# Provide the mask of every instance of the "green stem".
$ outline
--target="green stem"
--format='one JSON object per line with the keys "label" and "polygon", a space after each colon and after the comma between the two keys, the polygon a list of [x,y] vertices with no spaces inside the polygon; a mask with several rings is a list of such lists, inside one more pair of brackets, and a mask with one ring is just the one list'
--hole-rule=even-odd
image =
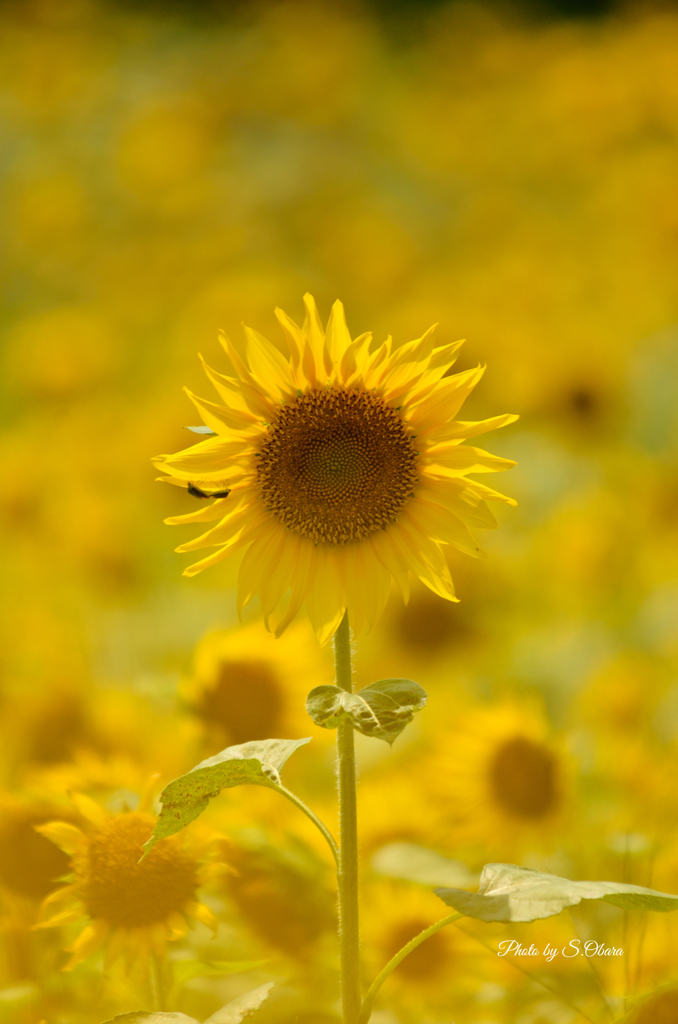
{"label": "green stem", "polygon": [[149,975],[152,1005],[152,1010],[161,1012],[166,1010],[163,977],[163,965],[157,954],[153,951],[150,955],[149,962]]}
{"label": "green stem", "polygon": [[339,848],[334,838],[327,827],[303,801],[292,792],[281,784],[275,784],[274,788],[279,792],[286,797],[314,823],[326,840],[332,852],[334,859],[339,867]]}
{"label": "green stem", "polygon": [[411,940],[397,953],[390,960],[375,979],[367,993],[362,1005],[356,1024],[367,1024],[370,1018],[374,1001],[379,990],[387,978],[406,956],[432,935],[447,925],[463,917],[462,913],[455,913],[442,919],[420,933]]}
{"label": "green stem", "polygon": [[[338,875],[340,955],[343,1024],[357,1024],[361,1001],[359,966],[358,848],[357,823],[356,772],[353,726],[349,716],[340,718],[337,730],[337,752],[340,828]],[[334,636],[336,684],[348,693],[353,692],[350,631],[348,617],[346,612]]]}

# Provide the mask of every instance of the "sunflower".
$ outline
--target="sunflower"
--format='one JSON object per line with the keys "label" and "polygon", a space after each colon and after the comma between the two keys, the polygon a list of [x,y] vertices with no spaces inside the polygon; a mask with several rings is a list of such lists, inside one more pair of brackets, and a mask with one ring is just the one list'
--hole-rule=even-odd
{"label": "sunflower", "polygon": [[[405,1022],[420,1021],[434,1010],[448,1011],[452,1003],[461,1017],[474,1002],[478,989],[483,983],[493,980],[494,959],[471,938],[451,925],[435,933],[402,960],[384,986],[378,1002],[397,1007]],[[373,976],[410,940],[444,916],[444,909],[432,892],[402,883],[375,880],[364,898],[363,929],[367,974]]]}
{"label": "sunflower", "polygon": [[142,800],[139,810],[111,815],[88,797],[77,793],[72,799],[90,827],[85,831],[69,823],[57,821],[40,826],[38,830],[70,856],[73,875],[71,882],[48,896],[43,904],[41,928],[55,927],[85,920],[78,938],[66,950],[72,954],[64,969],[68,971],[104,946],[107,967],[124,954],[128,969],[135,965],[140,974],[144,974],[150,953],[163,956],[167,940],[179,939],[186,934],[190,917],[216,931],[216,920],[211,910],[197,899],[196,892],[220,866],[202,867],[197,856],[177,836],[161,840],[141,864],[143,845],[154,829],[156,818],[146,810],[147,800]]}
{"label": "sunflower", "polygon": [[678,1019],[678,988],[672,987],[656,993],[637,1007],[626,1020],[630,1024],[674,1024]]}
{"label": "sunflower", "polygon": [[[333,682],[332,667],[318,646],[307,642],[313,635],[308,623],[298,623],[278,642],[262,632],[259,623],[252,623],[238,629],[214,631],[203,638],[195,650],[192,675],[181,686],[181,695],[203,726],[216,751],[230,745],[279,736],[300,737],[308,733],[309,720],[304,707],[306,695],[314,686]],[[332,742],[331,731],[318,729],[321,740]]]}
{"label": "sunflower", "polygon": [[263,944],[299,961],[310,960],[317,951],[319,942],[326,936],[332,941],[336,932],[336,894],[326,880],[327,868],[311,848],[298,839],[283,841],[256,830],[244,830],[232,839],[224,839],[220,848],[232,871],[221,873],[220,888],[251,931]]}
{"label": "sunflower", "polygon": [[471,555],[481,554],[468,526],[495,527],[486,499],[516,502],[466,475],[510,469],[515,463],[461,443],[468,438],[513,422],[517,416],[504,415],[473,423],[453,419],[483,374],[482,366],[446,377],[462,342],[435,347],[432,327],[421,338],[394,349],[391,338],[370,352],[370,333],[351,340],[340,301],[334,304],[325,332],[312,297],[305,295],[306,319],[301,329],[282,310],[276,310],[288,348],[288,358],[254,330],[246,327],[246,359],[224,335],[221,339],[235,376],[224,376],[204,366],[223,403],[215,404],[188,393],[213,436],[177,454],[160,456],[154,461],[167,475],[161,478],[215,501],[194,512],[168,519],[169,524],[218,522],[199,537],[178,547],[178,552],[217,549],[184,571],[190,577],[245,547],[238,580],[238,611],[259,595],[267,626],[272,616],[275,635],[279,637],[304,604],[321,644],[333,634],[347,609],[355,631],[372,626],[382,612],[394,580],[407,601],[411,573],[442,598],[457,600],[442,545],[452,545]]}
{"label": "sunflower", "polygon": [[570,799],[572,769],[567,751],[553,735],[540,709],[531,703],[507,701],[490,707],[469,710],[447,725],[424,767],[434,802],[440,845],[455,849],[462,845],[483,855],[486,860],[511,860],[520,850],[548,846],[564,827]]}

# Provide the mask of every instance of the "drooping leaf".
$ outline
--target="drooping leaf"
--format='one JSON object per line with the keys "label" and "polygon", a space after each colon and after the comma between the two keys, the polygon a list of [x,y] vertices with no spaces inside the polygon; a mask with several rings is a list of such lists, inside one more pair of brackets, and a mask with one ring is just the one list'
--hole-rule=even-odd
{"label": "drooping leaf", "polygon": [[117,1015],[113,1018],[103,1023],[105,1024],[201,1024],[197,1020],[182,1013],[175,1012],[132,1011],[124,1014]]}
{"label": "drooping leaf", "polygon": [[[267,997],[274,983],[269,982],[233,1000],[218,1010],[203,1023],[205,1024],[239,1024],[258,1009]],[[117,1015],[103,1024],[201,1024],[196,1019],[179,1012],[163,1012],[143,1011],[139,1010]]]}
{"label": "drooping leaf", "polygon": [[488,864],[483,868],[478,893],[471,893],[455,888],[439,888],[434,891],[448,905],[465,915],[489,922],[526,922],[549,917],[557,914],[567,907],[576,905],[583,900],[600,900],[621,908],[667,912],[678,909],[678,896],[634,885],[612,882],[574,881],[510,864]]}
{"label": "drooping leaf", "polygon": [[412,680],[394,678],[375,682],[355,693],[349,693],[334,685],[324,685],[316,687],[309,693],[306,704],[307,712],[316,724],[325,728],[336,728],[342,716],[349,716],[355,729],[367,736],[382,739],[391,745],[413,718],[415,713],[423,708],[427,701],[427,695],[421,686]]}
{"label": "drooping leaf", "polygon": [[310,737],[298,740],[272,739],[253,741],[229,747],[212,757],[202,762],[189,772],[168,784],[161,795],[162,808],[153,833],[144,846],[146,856],[159,839],[177,833],[202,813],[211,799],[217,796],[223,789],[248,784],[276,788],[281,784],[280,771],[291,754],[310,741]]}
{"label": "drooping leaf", "polygon": [[239,1024],[258,1009],[267,997],[274,983],[269,982],[233,1000],[214,1013],[204,1024]]}
{"label": "drooping leaf", "polygon": [[389,877],[413,882],[427,886],[452,886],[462,888],[474,886],[478,883],[478,875],[474,873],[462,862],[448,858],[434,851],[412,843],[398,842],[381,847],[373,856],[371,866],[376,873]]}

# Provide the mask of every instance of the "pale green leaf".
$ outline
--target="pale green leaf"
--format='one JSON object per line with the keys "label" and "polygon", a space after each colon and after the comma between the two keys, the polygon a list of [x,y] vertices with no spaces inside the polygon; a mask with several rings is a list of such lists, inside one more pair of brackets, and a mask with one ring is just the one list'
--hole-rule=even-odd
{"label": "pale green leaf", "polygon": [[272,739],[253,741],[227,748],[216,755],[202,762],[189,772],[168,784],[160,796],[162,808],[152,836],[144,845],[145,857],[159,839],[177,833],[202,813],[211,799],[217,796],[223,789],[248,784],[276,788],[281,784],[280,771],[291,754],[299,748],[310,741],[310,737],[298,740]]}
{"label": "pale green leaf", "polygon": [[415,713],[425,707],[427,696],[421,685],[411,680],[394,678],[375,682],[355,693],[349,693],[336,686],[326,685],[316,687],[309,693],[306,704],[307,712],[316,724],[325,728],[336,728],[340,719],[345,716],[349,716],[355,729],[367,736],[382,739],[391,745],[397,737],[412,720]]}
{"label": "pale green leaf", "polygon": [[478,893],[471,893],[455,888],[439,888],[434,891],[445,903],[465,915],[485,921],[526,922],[550,917],[585,900],[601,900],[621,908],[667,912],[678,909],[678,896],[634,885],[614,882],[574,881],[510,864],[487,864],[482,871]]}
{"label": "pale green leaf", "polygon": [[269,982],[230,1002],[213,1014],[204,1024],[240,1024],[247,1017],[257,1010],[267,997],[274,983]]}
{"label": "pale green leaf", "polygon": [[132,1011],[124,1014],[117,1015],[113,1018],[103,1023],[105,1024],[200,1024],[197,1020],[182,1013],[172,1012]]}
{"label": "pale green leaf", "polygon": [[412,843],[400,842],[381,847],[374,855],[371,862],[372,869],[378,874],[427,886],[451,886],[463,888],[474,886],[478,883],[478,874],[474,873],[462,862],[448,858],[430,849]]}

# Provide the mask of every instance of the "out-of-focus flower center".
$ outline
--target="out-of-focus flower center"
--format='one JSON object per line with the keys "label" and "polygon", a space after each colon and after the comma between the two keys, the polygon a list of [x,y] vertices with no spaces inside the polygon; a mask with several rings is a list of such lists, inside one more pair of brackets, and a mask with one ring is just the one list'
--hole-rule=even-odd
{"label": "out-of-focus flower center", "polygon": [[292,956],[304,958],[312,945],[323,933],[336,930],[334,900],[316,880],[301,872],[296,872],[278,865],[267,864],[265,858],[231,846],[227,854],[228,860],[238,871],[237,876],[224,876],[224,883],[231,898],[254,932],[268,944]]}
{"label": "out-of-focus flower center", "polygon": [[[450,965],[448,945],[441,933],[437,932],[416,948],[395,968],[395,973],[414,981],[427,981],[443,970],[449,970]],[[398,923],[389,935],[386,952],[389,959],[413,938],[430,925],[430,921],[417,918],[412,918]]]}
{"label": "out-of-focus flower center", "polygon": [[633,1016],[632,1020],[633,1024],[678,1024],[678,990],[669,990],[655,996],[642,1005],[637,1015]]}
{"label": "out-of-focus flower center", "polygon": [[61,849],[48,839],[35,831],[35,826],[56,820],[71,820],[68,815],[64,815],[59,808],[44,806],[15,809],[6,813],[0,822],[0,884],[19,896],[40,900],[60,886],[59,879],[69,871],[69,858]]}
{"label": "out-of-focus flower center", "polygon": [[514,816],[525,819],[539,819],[551,813],[559,803],[557,763],[553,753],[544,746],[525,737],[517,736],[506,741],[497,749],[490,763],[489,780],[493,797],[500,806]]}
{"label": "out-of-focus flower center", "polygon": [[143,853],[143,843],[150,837],[156,821],[151,815],[135,812],[114,817],[89,835],[74,857],[74,865],[81,898],[90,917],[106,921],[109,925],[127,928],[144,927],[164,920],[173,912],[181,912],[194,897],[197,884],[197,865],[193,857],[186,853],[173,838],[161,840],[142,863],[138,863]]}
{"label": "out-of-focus flower center", "polygon": [[280,684],[273,669],[265,662],[249,661],[223,661],[218,664],[215,681],[200,696],[196,709],[197,713],[207,724],[220,726],[227,733],[229,744],[239,744],[247,741],[269,738],[278,734],[283,708],[283,704]]}
{"label": "out-of-focus flower center", "polygon": [[310,391],[282,407],[268,430],[258,458],[258,478],[265,507],[288,528],[318,543],[340,544],[359,540],[395,521],[410,497],[417,482],[417,450],[400,415],[374,393],[330,386],[322,391]]}

